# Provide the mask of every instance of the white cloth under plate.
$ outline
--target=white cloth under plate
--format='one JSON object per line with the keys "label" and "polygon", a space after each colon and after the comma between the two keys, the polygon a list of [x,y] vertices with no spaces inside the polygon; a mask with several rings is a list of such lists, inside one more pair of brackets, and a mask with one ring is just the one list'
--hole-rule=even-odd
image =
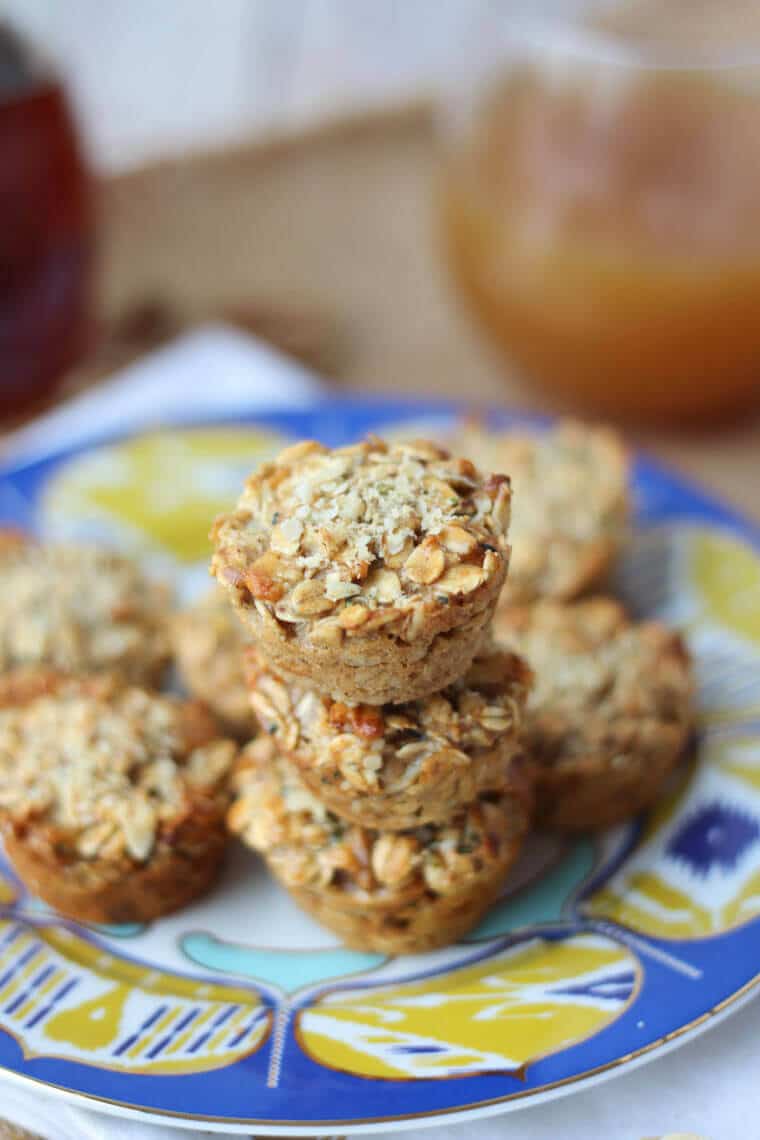
{"label": "white cloth under plate", "polygon": [[317,395],[323,385],[302,366],[261,342],[225,326],[206,326],[181,338],[120,371],[114,378],[73,398],[6,438],[0,446],[0,460],[35,458],[63,446],[73,446],[94,437],[138,427],[160,426],[177,418],[189,420],[236,414],[242,408],[298,407]]}
{"label": "white cloth under plate", "polygon": [[[760,1135],[757,1080],[760,1073],[760,1003],[754,1001],[706,1035],[631,1072],[584,1091],[502,1116],[428,1130],[419,1127],[404,1133],[411,1140],[590,1140],[640,1140],[669,1133],[693,1134],[713,1140],[749,1140]],[[320,392],[321,383],[301,367],[259,343],[231,330],[213,327],[195,332],[123,371],[115,379],[75,399],[8,438],[1,455],[33,458],[63,445],[71,445],[116,429],[168,422],[172,417],[195,418],[233,413],[244,407],[299,406]],[[0,1077],[0,1116],[39,1134],[47,1140],[177,1140],[199,1134],[163,1125],[153,1126],[69,1106],[39,1085],[27,1087]]]}

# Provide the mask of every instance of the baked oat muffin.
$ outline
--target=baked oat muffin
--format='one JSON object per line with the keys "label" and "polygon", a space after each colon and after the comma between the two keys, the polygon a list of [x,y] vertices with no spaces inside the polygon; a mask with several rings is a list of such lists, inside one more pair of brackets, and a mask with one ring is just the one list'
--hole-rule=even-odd
{"label": "baked oat muffin", "polygon": [[335,814],[366,827],[399,830],[448,819],[457,808],[475,799],[480,791],[500,787],[505,778],[506,764],[520,749],[519,730],[531,675],[523,661],[511,653],[493,652],[477,657],[466,676],[435,695],[394,706],[347,705],[277,677],[254,647],[246,654],[251,703],[263,730],[273,736],[281,752],[297,767],[302,782]]}
{"label": "baked oat muffin", "polygon": [[475,425],[465,425],[448,444],[484,468],[506,471],[512,480],[513,498],[510,532],[512,551],[509,576],[502,593],[502,604],[527,603],[542,597],[569,600],[602,585],[627,537],[629,513],[629,462],[620,437],[612,430],[563,420],[547,432],[512,431],[500,433]]}
{"label": "baked oat muffin", "polygon": [[251,476],[234,512],[219,519],[212,532],[216,550],[211,566],[273,667],[290,680],[300,680],[336,700],[376,704],[405,701],[425,696],[452,682],[468,668],[488,627],[507,569],[509,549],[506,542],[510,500],[509,481],[504,475],[481,476],[469,461],[450,458],[448,452],[425,441],[390,447],[376,438],[333,451],[313,442],[297,443]]}
{"label": "baked oat muffin", "polygon": [[172,623],[172,638],[175,660],[182,680],[191,694],[206,703],[214,712],[226,730],[238,737],[252,736],[253,720],[243,666],[244,648],[250,640],[231,606],[226,593],[218,586],[190,606],[176,615]]}
{"label": "baked oat muffin", "polygon": [[569,605],[547,601],[499,612],[493,630],[502,644],[523,654],[534,670],[536,679],[524,720],[525,748],[536,764],[538,820],[543,826],[569,831],[608,827],[634,815],[655,800],[663,783],[681,756],[692,725],[691,702],[693,683],[689,654],[680,636],[657,622],[631,622],[618,602],[599,597]]}
{"label": "baked oat muffin", "polygon": [[205,891],[217,874],[225,848],[225,813],[229,803],[227,777],[238,750],[231,741],[221,739],[211,714],[198,703],[150,693],[108,677],[75,680],[47,675],[45,696],[28,687],[18,692],[27,702],[0,708],[0,832],[16,872],[32,892],[69,917],[86,922],[144,922],[178,908]]}
{"label": "baked oat muffin", "polygon": [[299,904],[353,948],[391,954],[420,952],[452,943],[472,928],[499,894],[508,871],[518,853],[530,820],[531,786],[526,770],[517,759],[510,763],[500,792],[482,792],[475,802],[457,811],[446,823],[396,832],[367,829],[340,819],[311,794],[300,781],[295,768],[280,756],[271,737],[261,736],[243,752],[233,780],[238,798],[228,814],[229,828],[264,856],[270,869]]}
{"label": "baked oat muffin", "polygon": [[21,667],[47,666],[72,675],[118,670],[130,682],[152,685],[159,682],[170,657],[168,622],[170,595],[166,587],[147,580],[133,560],[111,551],[89,547],[41,545],[11,532],[0,538],[0,674]]}

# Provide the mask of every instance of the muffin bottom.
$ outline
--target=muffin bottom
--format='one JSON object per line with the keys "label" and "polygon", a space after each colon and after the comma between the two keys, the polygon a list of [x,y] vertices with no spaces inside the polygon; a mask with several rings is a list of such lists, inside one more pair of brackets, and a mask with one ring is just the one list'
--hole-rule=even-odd
{"label": "muffin bottom", "polygon": [[328,647],[272,633],[268,625],[249,618],[259,648],[274,669],[290,682],[306,682],[317,691],[350,704],[371,704],[402,703],[428,696],[451,684],[467,671],[485,639],[496,601],[495,593],[490,604],[475,613],[463,624],[427,639],[420,638],[407,642],[381,632],[366,636],[346,639],[341,647]]}
{"label": "muffin bottom", "polygon": [[403,904],[396,900],[385,905],[369,901],[365,896],[354,899],[329,888],[321,891],[304,887],[287,886],[289,893],[301,908],[339,936],[344,945],[352,949],[394,955],[421,953],[453,944],[473,928],[500,894],[507,874],[521,849],[522,837],[516,837],[509,846],[501,862],[468,884],[467,889],[447,895],[416,894]]}
{"label": "muffin bottom", "polygon": [[630,819],[655,803],[660,796],[665,782],[684,754],[691,733],[688,724],[666,728],[662,727],[648,745],[637,744],[636,753],[621,754],[612,759],[591,753],[554,764],[536,764],[536,783],[537,827],[570,833],[609,828]]}
{"label": "muffin bottom", "polygon": [[691,734],[693,677],[689,652],[679,633],[655,621],[634,622],[616,600],[600,597],[569,604],[547,601],[498,613],[494,626],[497,642],[523,653],[535,671],[538,682],[529,701],[524,724],[523,742],[536,767],[537,819],[541,826],[569,832],[607,828],[633,816],[655,801],[666,778],[677,763]]}
{"label": "muffin bottom", "polygon": [[5,823],[3,833],[5,851],[20,879],[30,891],[60,913],[79,922],[103,924],[143,923],[180,909],[207,891],[219,875],[226,846],[223,815],[220,811],[211,820],[196,816],[180,825],[169,841],[160,839],[153,854],[145,864],[138,864],[125,857],[115,860],[77,858],[69,861],[62,857],[45,831],[35,829],[33,823],[22,826]]}

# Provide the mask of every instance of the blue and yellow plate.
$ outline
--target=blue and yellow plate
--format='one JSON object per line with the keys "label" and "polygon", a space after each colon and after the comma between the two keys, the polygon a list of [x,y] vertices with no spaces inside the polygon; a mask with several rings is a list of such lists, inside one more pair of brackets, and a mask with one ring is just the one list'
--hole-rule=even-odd
{"label": "blue and yellow plate", "polygon": [[[272,1134],[358,1131],[504,1110],[600,1079],[686,1039],[750,996],[760,977],[760,541],[751,524],[697,488],[641,457],[635,467],[637,530],[619,574],[618,590],[638,614],[659,616],[683,627],[696,658],[699,684],[697,744],[673,791],[650,816],[592,841],[533,840],[501,901],[466,941],[444,951],[399,960],[347,951],[296,908],[246,851],[234,850],[221,885],[205,901],[147,927],[87,928],[62,920],[26,892],[0,857],[0,1064],[9,1073],[93,1106],[158,1120]],[[307,436],[340,445],[371,431],[397,433],[412,423],[432,433],[445,427],[455,410],[443,404],[327,401],[298,412],[264,414],[225,423],[184,426],[94,444],[3,471],[0,481],[0,519],[58,539],[94,539],[139,552],[151,568],[172,573],[186,596],[206,586],[207,530],[212,517],[231,502],[248,469],[289,440]]]}

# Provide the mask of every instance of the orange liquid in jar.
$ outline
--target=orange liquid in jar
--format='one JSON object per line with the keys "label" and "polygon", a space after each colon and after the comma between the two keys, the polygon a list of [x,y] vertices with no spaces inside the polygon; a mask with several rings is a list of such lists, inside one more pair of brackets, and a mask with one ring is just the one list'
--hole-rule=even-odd
{"label": "orange liquid in jar", "polygon": [[448,152],[442,188],[442,205],[447,252],[454,274],[474,309],[505,352],[526,375],[597,412],[643,419],[702,420],[760,403],[760,95],[732,84],[730,76],[655,71],[613,76],[594,90],[586,78],[553,84],[528,68],[511,74],[487,99],[469,137]]}

